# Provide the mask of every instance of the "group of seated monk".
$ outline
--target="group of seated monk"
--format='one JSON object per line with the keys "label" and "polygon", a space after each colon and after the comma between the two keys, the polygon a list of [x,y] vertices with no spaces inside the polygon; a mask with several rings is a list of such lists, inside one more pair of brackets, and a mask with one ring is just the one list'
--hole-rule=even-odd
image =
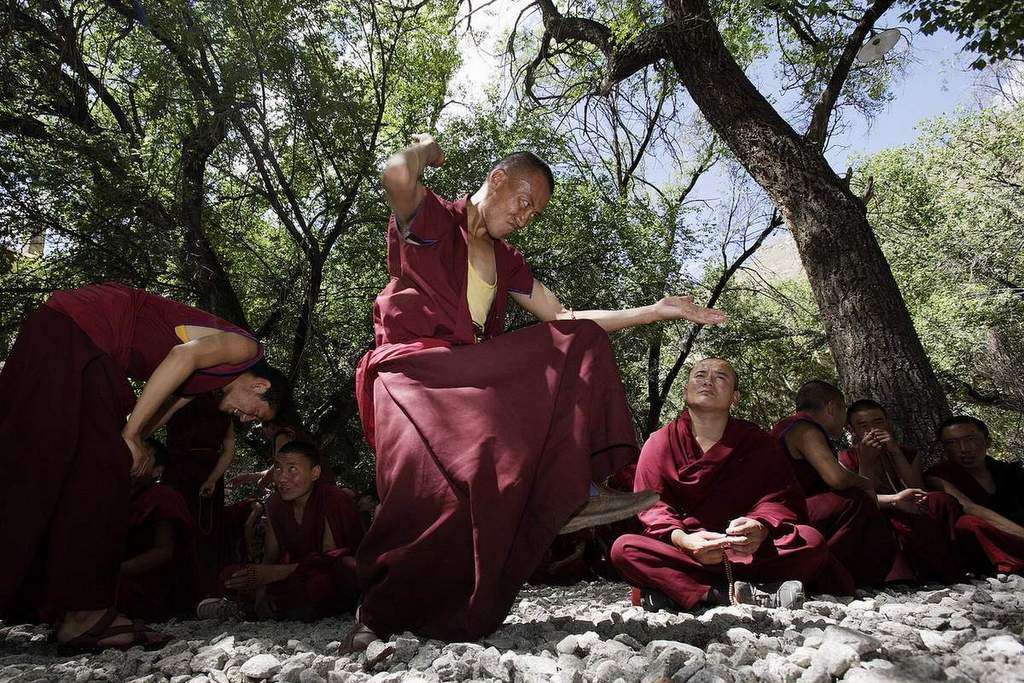
{"label": "group of seated monk", "polygon": [[[611,550],[611,561],[634,587],[634,603],[650,608],[688,609],[700,604],[748,603],[774,607],[799,605],[806,589],[815,593],[852,594],[855,589],[889,583],[955,582],[968,574],[1012,573],[1024,570],[1024,470],[1019,463],[1001,462],[985,455],[991,443],[987,426],[975,417],[957,416],[944,420],[936,431],[946,459],[923,473],[919,455],[896,441],[889,415],[878,401],[863,398],[847,406],[842,391],[823,381],[809,381],[796,393],[795,413],[778,422],[770,432],[729,414],[740,402],[739,378],[729,362],[712,357],[695,364],[686,386],[686,411],[652,436],[642,448],[634,488],[657,490],[662,500],[640,515],[644,533],[621,535]],[[836,443],[848,429],[852,445],[839,453]]]}

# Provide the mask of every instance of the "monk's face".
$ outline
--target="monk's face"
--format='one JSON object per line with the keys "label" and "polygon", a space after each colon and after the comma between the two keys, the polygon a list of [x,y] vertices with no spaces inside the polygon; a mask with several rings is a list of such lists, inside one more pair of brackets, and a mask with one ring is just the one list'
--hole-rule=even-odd
{"label": "monk's face", "polygon": [[495,169],[489,174],[487,184],[488,189],[487,196],[480,203],[479,207],[488,234],[495,239],[502,239],[515,231],[526,227],[545,209],[550,199],[550,194],[545,176],[540,172],[510,173],[502,169]]}
{"label": "monk's face", "polygon": [[273,478],[279,495],[286,501],[291,501],[310,493],[322,471],[318,465],[313,465],[305,455],[298,453],[285,451],[277,454],[274,459]]}
{"label": "monk's face", "polygon": [[691,370],[685,390],[685,399],[688,407],[706,410],[728,411],[738,403],[740,396],[736,387],[737,375],[729,363],[721,359],[707,359],[697,363]]}
{"label": "monk's face", "polygon": [[851,416],[848,426],[855,442],[861,442],[866,434],[871,431],[877,429],[888,432],[892,431],[890,422],[886,414],[881,410],[874,408],[870,408],[856,412]]}
{"label": "monk's face", "polygon": [[219,405],[220,410],[231,414],[243,424],[257,420],[267,421],[274,417],[275,411],[263,397],[265,393],[271,386],[268,380],[248,373],[244,373],[224,387],[222,400]]}
{"label": "monk's face", "polygon": [[977,426],[972,424],[954,424],[943,429],[940,437],[944,450],[948,457],[968,470],[978,469],[983,466],[989,444],[989,440]]}

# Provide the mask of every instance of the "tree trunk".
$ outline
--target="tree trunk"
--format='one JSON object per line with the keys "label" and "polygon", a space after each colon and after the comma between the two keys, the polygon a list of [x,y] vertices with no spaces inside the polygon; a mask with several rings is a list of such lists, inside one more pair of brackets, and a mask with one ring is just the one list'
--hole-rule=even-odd
{"label": "tree trunk", "polygon": [[930,446],[936,421],[949,414],[948,403],[915,330],[892,273],[877,242],[860,201],[834,173],[825,158],[788,125],[747,78],[726,47],[704,0],[666,0],[673,34],[663,43],[684,85],[708,121],[756,181],[768,193],[791,228],[819,310],[844,391],[849,399],[872,397],[889,407],[905,441],[919,448]]}
{"label": "tree trunk", "polygon": [[203,211],[205,204],[205,169],[210,155],[226,137],[226,123],[223,116],[216,114],[213,118],[196,127],[182,140],[181,163],[181,182],[179,202],[181,217],[185,232],[183,251],[183,269],[186,280],[196,294],[199,307],[242,327],[249,328],[244,311],[225,271],[204,230]]}
{"label": "tree trunk", "polygon": [[300,371],[302,357],[307,346],[314,312],[322,288],[325,263],[325,255],[317,250],[311,250],[309,254],[309,269],[307,291],[300,311],[293,338],[291,358],[289,365],[289,377],[294,383]]}

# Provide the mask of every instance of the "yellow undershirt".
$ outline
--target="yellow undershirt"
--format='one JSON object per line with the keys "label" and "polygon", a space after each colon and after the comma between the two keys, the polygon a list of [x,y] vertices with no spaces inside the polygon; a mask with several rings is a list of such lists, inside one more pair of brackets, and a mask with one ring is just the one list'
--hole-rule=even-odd
{"label": "yellow undershirt", "polygon": [[488,284],[477,272],[470,259],[468,268],[467,297],[471,316],[475,324],[482,329],[486,326],[488,315],[496,294],[496,284]]}

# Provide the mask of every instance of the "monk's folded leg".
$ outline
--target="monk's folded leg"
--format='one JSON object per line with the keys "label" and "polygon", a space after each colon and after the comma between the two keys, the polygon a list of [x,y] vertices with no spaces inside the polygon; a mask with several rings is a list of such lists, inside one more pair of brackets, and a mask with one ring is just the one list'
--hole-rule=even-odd
{"label": "monk's folded leg", "polygon": [[611,558],[613,564],[627,582],[637,587],[657,590],[665,594],[682,609],[692,609],[707,599],[710,590],[720,581],[717,574],[671,544],[643,535],[627,534],[618,538],[612,547]]}
{"label": "monk's folded leg", "polygon": [[873,500],[861,490],[820,493],[807,498],[807,507],[810,524],[825,537],[830,552],[846,569],[857,586],[868,586],[883,583],[893,563],[897,549],[896,541],[889,523]]}
{"label": "monk's folded leg", "polygon": [[268,585],[266,593],[270,609],[275,619],[288,620],[313,621],[350,612],[355,608],[358,594],[352,571],[341,561],[336,568],[329,563],[319,560],[303,561],[290,576],[283,580]]}
{"label": "monk's folded leg", "polygon": [[975,571],[986,573],[998,572],[1003,573],[1024,573],[1024,539],[1002,531],[981,518],[973,515],[963,515],[957,521],[955,529],[957,544],[967,566]]}
{"label": "monk's folded leg", "polygon": [[926,500],[928,509],[918,514],[909,514],[897,510],[888,513],[890,523],[899,539],[902,553],[919,581],[936,581],[944,583],[955,583],[963,576],[964,570],[955,542],[955,527],[962,513],[961,505],[953,497],[941,492],[928,492]]}

